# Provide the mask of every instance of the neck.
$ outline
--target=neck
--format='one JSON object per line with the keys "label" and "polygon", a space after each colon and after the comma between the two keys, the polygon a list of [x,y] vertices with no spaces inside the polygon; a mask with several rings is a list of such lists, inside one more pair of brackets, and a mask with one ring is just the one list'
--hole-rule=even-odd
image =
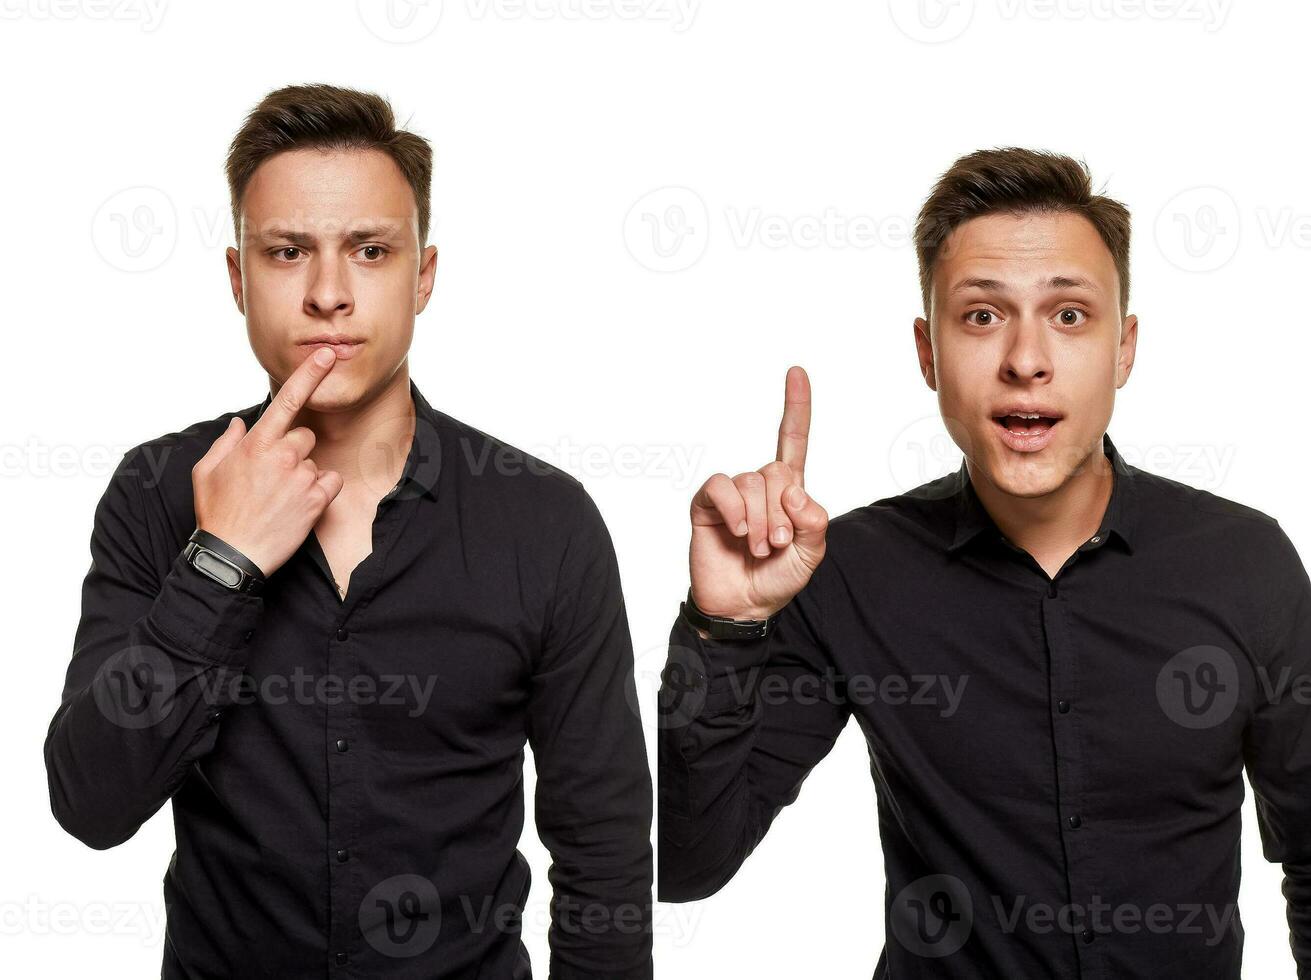
{"label": "neck", "polygon": [[1061,567],[1070,554],[1097,532],[1109,503],[1114,481],[1113,469],[1099,442],[1098,447],[1075,468],[1073,475],[1054,491],[1035,497],[1020,497],[1001,490],[966,461],[971,481],[983,505],[998,527],[1010,542],[1026,551],[1050,572]]}
{"label": "neck", "polygon": [[[314,432],[316,440],[309,457],[320,469],[336,470],[344,479],[342,495],[382,497],[400,480],[412,442],[416,420],[407,365],[403,365],[379,392],[343,411],[325,412],[302,409],[295,421]],[[271,386],[273,396],[278,388]]]}

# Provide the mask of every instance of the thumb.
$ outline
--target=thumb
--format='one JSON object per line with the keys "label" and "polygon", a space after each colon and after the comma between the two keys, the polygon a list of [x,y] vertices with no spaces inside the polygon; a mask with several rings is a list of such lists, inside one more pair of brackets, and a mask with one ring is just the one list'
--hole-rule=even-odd
{"label": "thumb", "polygon": [[219,463],[240,441],[246,433],[246,428],[243,420],[238,416],[234,415],[223,433],[211,445],[203,457],[198,461],[197,466],[201,471],[206,471]]}
{"label": "thumb", "polygon": [[829,520],[827,512],[799,485],[795,484],[788,487],[781,496],[784,507],[793,526],[793,543],[803,552],[809,555],[817,562],[823,557],[825,550],[825,537]]}

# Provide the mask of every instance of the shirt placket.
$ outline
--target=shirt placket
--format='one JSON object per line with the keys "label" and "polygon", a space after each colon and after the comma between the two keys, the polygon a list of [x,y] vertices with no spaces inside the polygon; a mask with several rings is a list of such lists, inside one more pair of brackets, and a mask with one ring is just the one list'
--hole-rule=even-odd
{"label": "shirt placket", "polygon": [[406,509],[395,499],[400,483],[379,501],[372,531],[373,549],[352,572],[345,600],[341,599],[321,547],[311,549],[323,576],[324,621],[328,624],[325,661],[327,674],[335,677],[334,696],[323,699],[326,770],[326,859],[329,888],[328,976],[351,977],[359,975],[351,966],[360,956],[359,907],[364,895],[363,878],[359,869],[367,842],[360,837],[361,819],[366,796],[365,775],[367,762],[358,727],[358,713],[350,695],[350,680],[359,674],[358,638],[359,616],[355,610],[366,607],[381,582],[386,559]]}

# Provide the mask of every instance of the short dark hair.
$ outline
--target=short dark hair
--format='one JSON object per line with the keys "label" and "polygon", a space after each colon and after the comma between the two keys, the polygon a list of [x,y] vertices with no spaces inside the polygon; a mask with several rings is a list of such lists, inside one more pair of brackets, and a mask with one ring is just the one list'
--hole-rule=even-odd
{"label": "short dark hair", "polygon": [[933,267],[944,241],[958,225],[973,218],[994,213],[1066,212],[1081,215],[1091,222],[1112,255],[1120,284],[1120,316],[1127,314],[1129,290],[1130,216],[1124,204],[1093,192],[1088,166],[1068,155],[1011,147],[976,151],[958,159],[938,180],[916,219],[915,238],[922,296],[926,317],[931,305]]}
{"label": "short dark hair", "polygon": [[396,127],[394,113],[388,101],[377,94],[324,84],[286,86],[268,93],[251,112],[230,144],[226,165],[235,233],[240,244],[240,213],[242,198],[249,181],[260,164],[277,153],[300,148],[381,150],[393,159],[411,187],[417,205],[419,246],[425,246],[429,230],[432,163],[432,147],[424,138]]}

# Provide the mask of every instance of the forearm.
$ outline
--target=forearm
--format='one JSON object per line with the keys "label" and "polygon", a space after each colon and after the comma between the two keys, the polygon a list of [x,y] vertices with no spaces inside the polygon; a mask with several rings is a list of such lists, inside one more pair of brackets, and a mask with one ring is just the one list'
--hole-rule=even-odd
{"label": "forearm", "polygon": [[50,725],[44,747],[52,812],[63,828],[88,845],[102,850],[127,840],[175,792],[193,762],[215,746],[224,709],[233,702],[243,670],[248,638],[262,612],[262,598],[230,593],[184,564],[180,554],[145,613],[129,621],[114,619],[128,607],[120,595],[111,598],[94,566],[87,579],[82,616],[62,701]]}
{"label": "forearm", "polygon": [[669,658],[662,677],[659,699],[659,898],[663,901],[690,901],[715,893],[733,876],[764,833],[763,803],[754,792],[749,764],[762,711],[754,691],[766,658],[768,639],[725,642],[703,640],[680,616],[671,629]]}

